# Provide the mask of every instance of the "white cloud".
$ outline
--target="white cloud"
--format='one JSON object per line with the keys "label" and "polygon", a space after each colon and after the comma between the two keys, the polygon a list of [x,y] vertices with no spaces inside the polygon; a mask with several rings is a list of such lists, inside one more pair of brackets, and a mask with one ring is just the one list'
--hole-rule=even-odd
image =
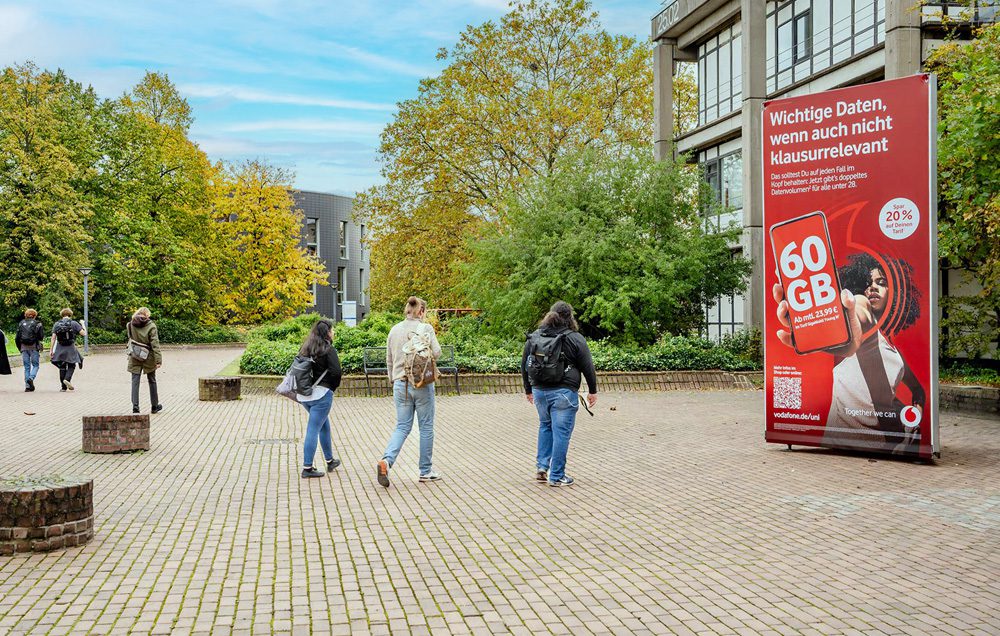
{"label": "white cloud", "polygon": [[279,119],[252,121],[233,124],[221,129],[227,132],[247,132],[290,131],[319,133],[339,133],[352,135],[377,136],[381,133],[384,124],[376,122],[363,122],[347,120],[333,120],[310,118],[290,118],[288,119]]}
{"label": "white cloud", "polygon": [[227,99],[238,101],[257,103],[284,104],[303,106],[312,106],[369,111],[393,111],[396,107],[391,104],[379,103],[356,100],[318,97],[265,91],[241,86],[214,84],[186,84],[179,86],[180,93],[188,97],[215,99]]}

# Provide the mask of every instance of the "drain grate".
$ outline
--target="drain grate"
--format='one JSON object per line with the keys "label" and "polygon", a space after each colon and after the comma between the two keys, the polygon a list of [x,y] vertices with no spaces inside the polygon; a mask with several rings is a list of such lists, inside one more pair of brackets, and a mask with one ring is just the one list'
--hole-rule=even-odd
{"label": "drain grate", "polygon": [[275,438],[273,439],[249,439],[244,442],[248,445],[264,445],[287,444],[295,444],[299,442],[298,438]]}

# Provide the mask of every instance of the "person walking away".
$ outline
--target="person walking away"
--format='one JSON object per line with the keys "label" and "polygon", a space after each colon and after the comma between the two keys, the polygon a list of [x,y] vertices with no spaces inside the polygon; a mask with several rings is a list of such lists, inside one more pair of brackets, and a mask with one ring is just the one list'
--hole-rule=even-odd
{"label": "person walking away", "polygon": [[44,333],[42,324],[37,318],[37,311],[29,308],[24,313],[24,317],[19,323],[15,335],[15,344],[21,355],[24,372],[25,392],[31,392],[35,390],[34,382],[40,366],[40,353],[43,347]]}
{"label": "person walking away", "polygon": [[144,306],[136,310],[127,326],[129,342],[127,371],[132,374],[131,389],[132,413],[140,413],[139,392],[142,374],[146,374],[150,397],[151,413],[157,413],[164,409],[158,398],[156,371],[162,366],[162,357],[156,324],[151,319],[151,311]]}
{"label": "person walking away", "polygon": [[521,371],[527,401],[535,406],[539,416],[539,426],[536,462],[536,480],[555,487],[572,485],[576,481],[565,473],[568,450],[579,405],[579,390],[582,378],[586,379],[589,392],[586,400],[591,408],[597,403],[597,379],[590,351],[585,339],[579,332],[572,308],[567,302],[557,301],[542,320],[537,330],[528,335],[522,357]]}
{"label": "person walking away", "polygon": [[50,362],[59,368],[60,391],[74,390],[72,379],[77,366],[83,367],[83,358],[75,344],[78,335],[86,335],[85,325],[72,319],[73,313],[71,309],[65,307],[61,312],[61,319],[53,324],[52,341],[50,356]]}
{"label": "person walking away", "polygon": [[[329,417],[335,390],[340,386],[342,372],[338,354],[333,345],[333,325],[329,320],[321,319],[313,327],[300,349],[299,356],[312,359],[312,392],[308,395],[298,395],[297,399],[308,413],[308,422],[304,442],[304,466],[301,474],[302,478],[322,477],[338,467],[341,463],[340,459],[334,457],[332,442],[331,423]],[[317,443],[321,446],[326,463],[326,473],[317,470],[314,465],[314,459]]]}
{"label": "person walking away", "polygon": [[[411,368],[419,356],[414,354],[413,347],[425,347],[428,355],[434,360],[440,357],[441,349],[432,326],[424,321],[428,304],[422,299],[411,295],[404,308],[406,318],[391,329],[387,341],[386,358],[387,368],[393,383],[393,398],[396,410],[397,421],[396,428],[389,440],[383,456],[377,463],[377,482],[384,487],[389,488],[389,471],[395,463],[403,444],[411,431],[415,415],[418,422],[420,434],[419,465],[419,482],[428,482],[440,480],[441,476],[433,470],[432,459],[434,435],[435,397],[434,376],[430,376],[430,381],[419,386],[409,377],[407,365],[409,359]],[[422,372],[416,375],[422,377]]]}
{"label": "person walking away", "polygon": [[0,328],[0,375],[12,375],[11,365],[6,353],[6,336]]}

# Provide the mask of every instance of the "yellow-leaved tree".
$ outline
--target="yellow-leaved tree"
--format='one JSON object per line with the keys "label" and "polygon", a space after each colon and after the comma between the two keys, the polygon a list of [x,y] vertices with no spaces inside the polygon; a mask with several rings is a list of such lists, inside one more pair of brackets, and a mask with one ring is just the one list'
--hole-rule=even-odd
{"label": "yellow-leaved tree", "polygon": [[639,148],[647,152],[652,138],[652,56],[650,43],[604,31],[587,0],[526,0],[512,3],[511,10],[498,21],[467,27],[452,51],[440,50],[438,58],[449,63],[438,76],[421,81],[417,97],[401,103],[394,120],[382,132],[380,153],[384,183],[359,194],[354,208],[367,221],[372,268],[369,291],[375,307],[399,306],[410,293],[422,294],[436,306],[463,304],[456,265],[468,258],[467,238],[477,233],[484,223],[505,224],[505,204],[528,179],[551,174],[560,157],[587,147],[612,157],[629,155]]}
{"label": "yellow-leaved tree", "polygon": [[217,272],[223,280],[222,303],[227,314],[223,319],[228,322],[250,324],[289,317],[309,306],[313,299],[311,289],[313,284],[328,285],[328,274],[320,261],[307,253],[302,245],[303,215],[296,209],[289,188],[293,178],[289,172],[257,160],[253,160],[234,165],[218,165],[212,188],[212,203],[219,234],[223,241],[224,255]]}

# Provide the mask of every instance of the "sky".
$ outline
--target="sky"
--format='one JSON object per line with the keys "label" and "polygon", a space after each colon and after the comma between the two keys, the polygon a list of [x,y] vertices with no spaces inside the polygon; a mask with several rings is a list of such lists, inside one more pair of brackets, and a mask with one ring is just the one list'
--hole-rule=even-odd
{"label": "sky", "polygon": [[[377,152],[380,131],[394,116],[397,102],[416,96],[420,78],[436,75],[444,65],[434,57],[440,47],[451,48],[465,27],[495,20],[508,10],[507,0],[329,0],[219,0],[162,2],[110,0],[0,0],[0,67],[30,61],[45,69],[63,68],[73,80],[92,86],[102,98],[119,97],[141,80],[146,70],[166,73],[191,104],[195,121],[189,136],[215,161],[259,158],[294,171],[296,188],[350,196],[380,182]],[[651,16],[659,10],[659,0],[593,0],[606,30],[648,39]]]}

